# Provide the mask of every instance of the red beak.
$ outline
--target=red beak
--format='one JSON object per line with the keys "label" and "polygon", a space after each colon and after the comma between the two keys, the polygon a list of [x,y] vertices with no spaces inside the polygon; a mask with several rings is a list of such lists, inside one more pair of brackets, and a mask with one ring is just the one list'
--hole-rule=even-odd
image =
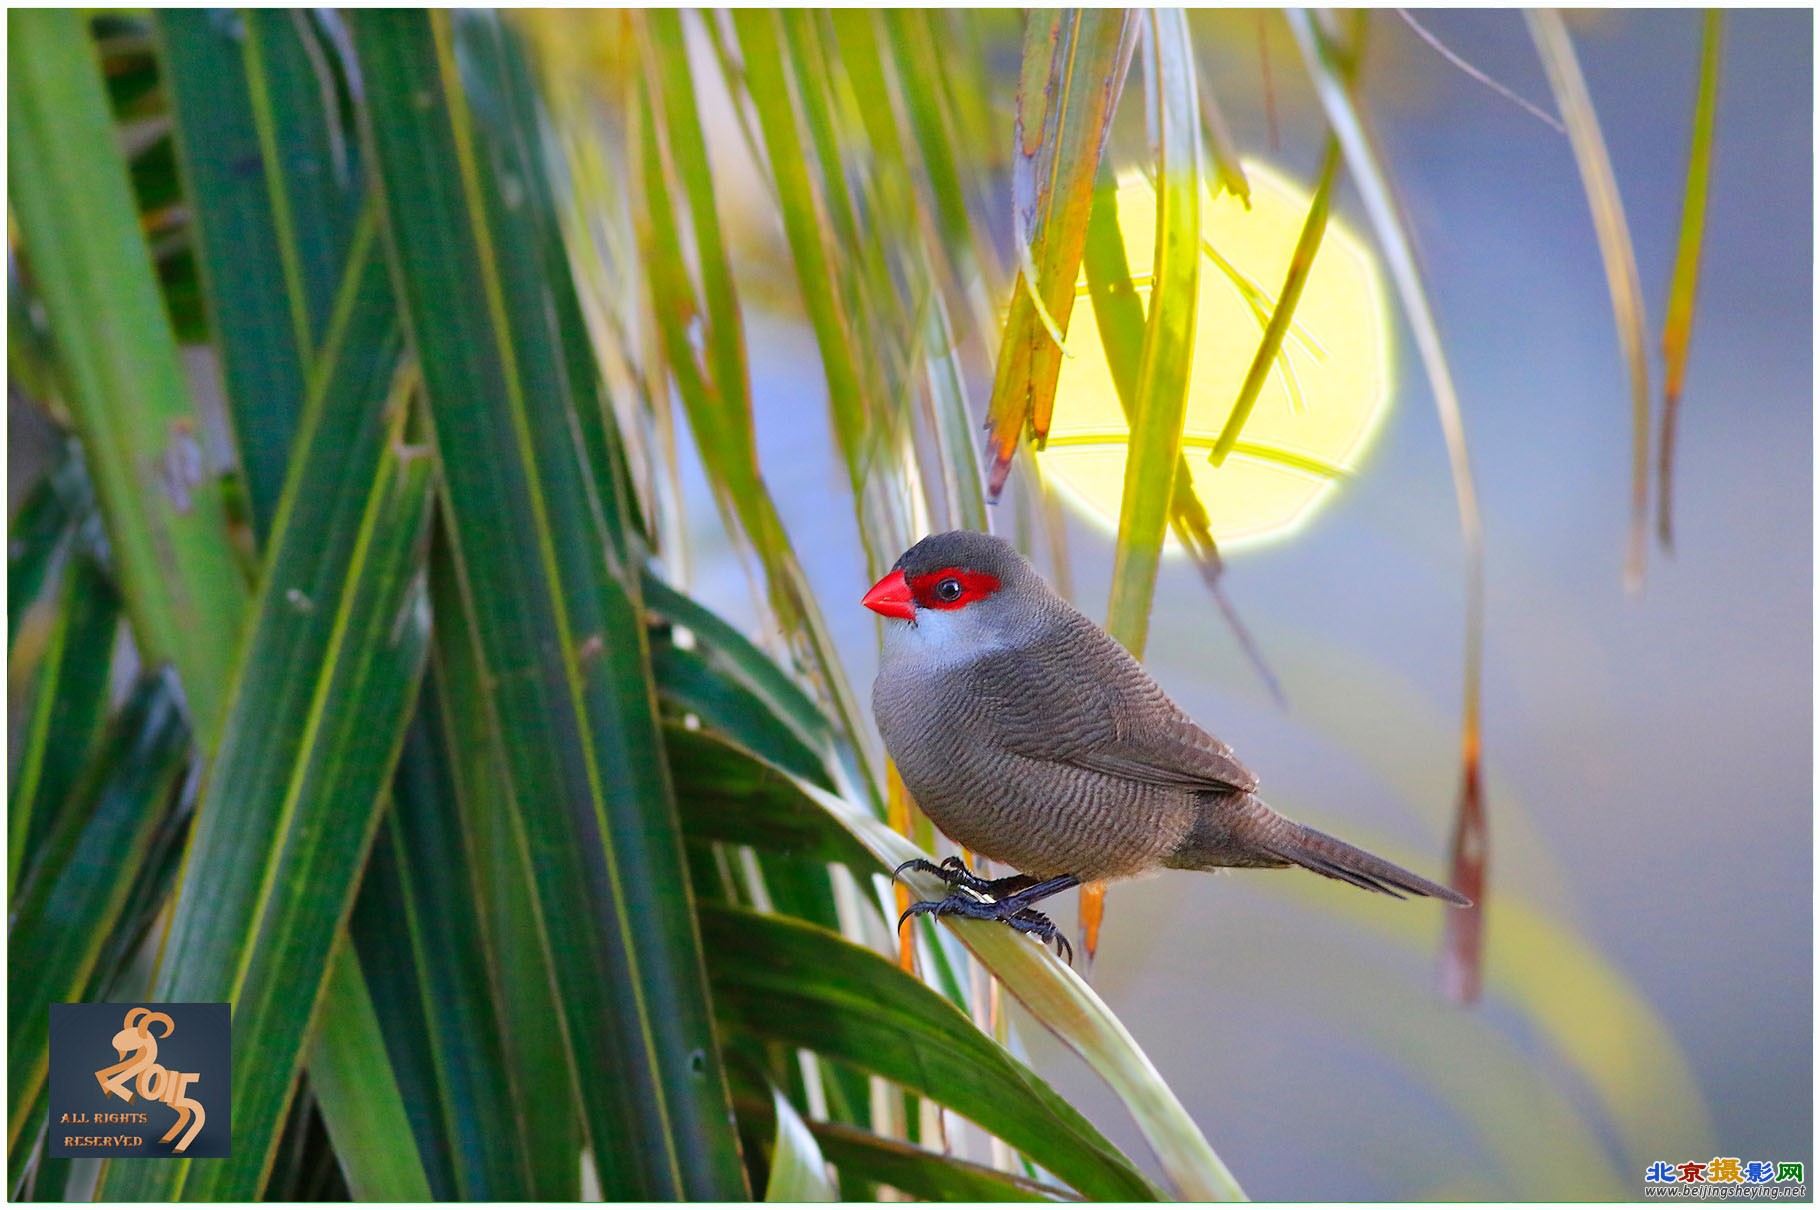
{"label": "red beak", "polygon": [[892,571],[879,580],[862,598],[863,605],[881,615],[906,620],[914,620],[916,607],[907,578],[902,571]]}

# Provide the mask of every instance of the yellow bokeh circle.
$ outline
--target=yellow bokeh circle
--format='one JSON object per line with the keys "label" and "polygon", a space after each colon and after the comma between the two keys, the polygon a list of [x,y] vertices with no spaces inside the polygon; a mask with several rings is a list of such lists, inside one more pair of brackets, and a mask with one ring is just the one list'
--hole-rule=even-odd
{"label": "yellow bokeh circle", "polygon": [[[1392,382],[1390,327],[1375,255],[1336,218],[1330,218],[1286,338],[1236,446],[1217,469],[1207,459],[1237,397],[1275,303],[1310,204],[1309,193],[1264,164],[1247,161],[1251,209],[1231,194],[1202,198],[1203,257],[1195,349],[1183,449],[1216,538],[1226,550],[1264,542],[1294,532],[1358,469],[1389,408]],[[1083,277],[1070,327],[1047,448],[1039,457],[1044,475],[1089,516],[1115,527],[1120,506],[1128,430],[1090,307]],[[1154,249],[1154,190],[1140,172],[1122,174],[1117,198],[1120,227],[1140,299],[1148,306],[1148,273]]]}

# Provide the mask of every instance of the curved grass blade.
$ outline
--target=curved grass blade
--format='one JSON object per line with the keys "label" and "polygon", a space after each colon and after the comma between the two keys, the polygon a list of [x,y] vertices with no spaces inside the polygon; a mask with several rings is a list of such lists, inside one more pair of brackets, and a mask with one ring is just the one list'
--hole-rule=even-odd
{"label": "curved grass blade", "polygon": [[674,642],[656,642],[652,648],[652,671],[665,699],[681,712],[694,715],[707,729],[739,737],[739,742],[755,753],[760,753],[789,772],[832,788],[823,761],[782,720],[766,709],[763,702],[724,675],[699,649],[681,647]]}
{"label": "curved grass blade", "polygon": [[998,356],[988,412],[990,463],[987,479],[988,498],[996,502],[1003,490],[1017,445],[1027,427],[1039,444],[1045,439],[1063,352],[1059,343],[1069,323],[1093,194],[1093,182],[1122,87],[1134,37],[1135,19],[1122,10],[1033,10],[1026,27],[1013,160],[1015,238],[1026,263],[1014,288]]}
{"label": "curved grass blade", "polygon": [[684,830],[691,840],[751,846],[762,852],[806,863],[846,865],[858,875],[887,872],[867,850],[842,829],[829,826],[824,812],[801,792],[795,779],[745,750],[709,733],[673,726],[666,729],[665,746],[671,752],[679,810]]}
{"label": "curved grass blade", "polygon": [[432,1195],[382,1039],[378,1019],[354,950],[345,937],[335,946],[323,992],[320,1021],[306,1056],[310,1084],[353,1199],[363,1201],[429,1201]]}
{"label": "curved grass blade", "polygon": [[1444,44],[1434,33],[1420,23],[1408,8],[1396,8],[1396,12],[1417,36],[1446,61],[1467,76],[1515,105],[1559,133],[1566,135],[1567,129],[1561,121],[1473,65]]}
{"label": "curved grass blade", "polygon": [[1694,315],[1709,187],[1719,74],[1722,13],[1710,8],[1703,16],[1700,76],[1689,149],[1689,160],[1675,264],[1670,284],[1668,313],[1663,328],[1664,387],[1663,410],[1658,451],[1658,539],[1665,552],[1673,549],[1673,477],[1677,430]]}
{"label": "curved grass blade", "polygon": [[1525,15],[1565,123],[1586,191],[1606,273],[1619,339],[1628,366],[1632,409],[1632,461],[1631,524],[1624,576],[1627,589],[1640,590],[1643,581],[1647,546],[1649,413],[1650,401],[1645,331],[1647,322],[1633,245],[1619,192],[1591,99],[1564,23],[1557,9],[1527,10]]}
{"label": "curved grass blade", "polygon": [[[942,916],[941,920],[1040,1022],[1095,1069],[1125,1104],[1154,1150],[1178,1197],[1190,1200],[1243,1200],[1242,1190],[1137,1043],[1110,1010],[1078,975],[1031,940],[995,923]],[[858,813],[853,806],[812,786],[799,782],[799,788],[885,865],[894,868],[906,860],[929,856],[880,823]],[[920,898],[940,897],[944,889],[932,876],[911,872],[903,876]]]}
{"label": "curved grass blade", "polygon": [[1078,1195],[1068,1190],[898,1141],[830,1122],[812,1122],[808,1124],[823,1154],[844,1175],[853,1174],[890,1186],[919,1199],[938,1202],[959,1201],[1075,1201]]}
{"label": "curved grass blade", "polygon": [[[1484,564],[1483,533],[1459,400],[1403,218],[1393,198],[1376,149],[1352,91],[1356,60],[1325,39],[1306,10],[1290,10],[1286,15],[1335,136],[1339,140],[1369,216],[1423,362],[1446,441],[1467,564],[1462,723],[1462,777],[1452,856],[1450,886],[1484,888],[1490,836],[1479,788],[1481,685],[1484,618]],[[1486,898],[1466,890],[1474,906],[1448,913],[1442,963],[1442,988],[1462,1003],[1479,983],[1483,957],[1482,930]]]}
{"label": "curved grass blade", "polygon": [[1027,1154],[1091,1198],[1152,1201],[1157,1191],[1102,1135],[1031,1072],[980,1031],[960,1010],[882,957],[831,932],[783,918],[718,906],[701,906],[703,936],[717,956],[714,972],[716,1009],[728,1029],[775,1040],[854,1065],[940,1101]]}
{"label": "curved grass blade", "polygon": [[807,694],[745,635],[718,615],[647,572],[641,583],[646,610],[686,629],[697,639],[698,649],[717,673],[751,696],[766,713],[789,728],[796,740],[825,762],[833,760],[836,736],[828,721]]}
{"label": "curved grass blade", "polygon": [[224,502],[204,464],[201,434],[145,244],[84,19],[74,10],[9,11],[9,194],[70,384],[69,400],[102,508],[116,573],[142,655],[149,664],[168,659],[176,665],[203,747],[213,747],[232,670],[233,646],[219,637],[240,634],[249,592],[235,560]]}
{"label": "curved grass blade", "polygon": [[170,674],[155,674],[142,678],[110,728],[76,792],[79,801],[47,839],[44,853],[13,901],[9,931],[8,1030],[8,1124],[9,1188],[17,1188],[43,1119],[31,1111],[45,1085],[50,1003],[82,1001],[96,975],[106,942],[121,922],[140,866],[150,852],[189,748],[190,733],[183,720],[179,695]]}
{"label": "curved grass blade", "polygon": [[79,554],[68,562],[58,616],[33,687],[17,765],[9,785],[9,901],[26,854],[36,852],[60,813],[106,721],[120,602],[116,591],[92,558]]}
{"label": "curved grass blade", "polygon": [[[844,1182],[887,1185],[916,1199],[937,1202],[1073,1202],[1081,1199],[1074,1191],[937,1152],[840,1123],[809,1120],[806,1125],[824,1157],[835,1167]],[[775,1112],[770,1104],[742,1094],[734,1099],[742,1119],[765,1127]],[[874,1194],[864,1200],[877,1200]]]}
{"label": "curved grass blade", "polygon": [[708,1009],[686,875],[651,699],[635,574],[612,559],[615,543],[589,467],[579,456],[564,350],[545,318],[558,312],[550,295],[573,287],[539,257],[556,222],[521,186],[514,205],[501,191],[543,169],[531,151],[538,132],[506,109],[502,30],[487,18],[365,11],[350,16],[367,96],[374,160],[383,182],[392,258],[424,378],[451,517],[452,546],[510,791],[532,855],[568,1036],[574,1046],[602,1189],[611,1197],[726,1197],[746,1194]]}
{"label": "curved grass blade", "polygon": [[770,1161],[770,1171],[765,1192],[765,1201],[793,1203],[840,1201],[840,1194],[830,1177],[816,1137],[783,1093],[772,1087],[772,1104],[775,1126]]}

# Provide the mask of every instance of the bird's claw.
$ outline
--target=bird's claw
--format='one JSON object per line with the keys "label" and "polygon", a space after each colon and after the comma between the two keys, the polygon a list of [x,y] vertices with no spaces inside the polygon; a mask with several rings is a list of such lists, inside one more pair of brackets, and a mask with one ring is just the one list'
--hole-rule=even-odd
{"label": "bird's claw", "polygon": [[1004,922],[1017,931],[1034,936],[1043,944],[1054,943],[1058,955],[1067,965],[1072,966],[1073,949],[1070,942],[1048,917],[1032,909],[1025,909]]}
{"label": "bird's claw", "polygon": [[913,903],[900,916],[897,927],[900,931],[910,918],[921,915],[952,916],[1005,923],[1016,931],[1034,936],[1043,944],[1054,943],[1058,953],[1067,964],[1072,964],[1072,947],[1068,940],[1047,916],[1032,908],[1020,907],[1013,901],[985,901],[957,891],[941,900],[926,900]]}
{"label": "bird's claw", "polygon": [[919,857],[900,864],[893,872],[894,879],[907,870],[932,874],[951,887],[959,885],[970,891],[990,893],[991,882],[981,878],[968,869],[960,857],[952,855],[943,860],[939,865]]}

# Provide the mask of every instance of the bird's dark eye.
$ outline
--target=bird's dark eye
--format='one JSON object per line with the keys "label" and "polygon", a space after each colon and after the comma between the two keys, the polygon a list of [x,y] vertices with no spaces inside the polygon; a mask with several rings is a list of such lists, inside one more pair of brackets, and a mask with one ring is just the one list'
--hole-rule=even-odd
{"label": "bird's dark eye", "polygon": [[934,590],[936,598],[945,603],[951,603],[958,600],[963,595],[963,586],[957,578],[949,577],[939,581]]}

